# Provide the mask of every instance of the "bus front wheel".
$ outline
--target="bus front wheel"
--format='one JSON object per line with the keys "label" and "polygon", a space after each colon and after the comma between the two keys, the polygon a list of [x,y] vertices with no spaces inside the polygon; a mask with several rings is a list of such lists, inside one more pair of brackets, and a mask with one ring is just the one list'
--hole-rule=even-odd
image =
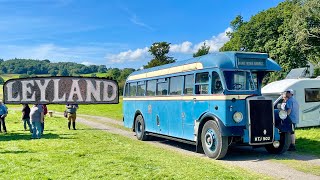
{"label": "bus front wheel", "polygon": [[218,125],[215,121],[211,120],[205,123],[202,130],[201,137],[201,141],[203,149],[206,155],[210,158],[217,159],[221,159],[226,155],[228,148],[228,137],[226,136],[222,136]]}
{"label": "bus front wheel", "polygon": [[276,147],[272,144],[265,145],[266,150],[270,153],[273,154],[281,154],[287,151],[291,143],[291,134],[288,132],[283,132],[281,133],[280,134],[280,138],[279,145]]}
{"label": "bus front wheel", "polygon": [[142,141],[147,140],[147,136],[145,130],[145,125],[144,120],[142,116],[143,115],[138,115],[135,120],[135,131],[137,139],[142,140]]}

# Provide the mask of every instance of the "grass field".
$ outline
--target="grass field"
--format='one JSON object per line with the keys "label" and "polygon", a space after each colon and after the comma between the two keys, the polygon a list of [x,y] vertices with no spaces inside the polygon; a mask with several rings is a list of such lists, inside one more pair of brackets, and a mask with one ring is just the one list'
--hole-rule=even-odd
{"label": "grass field", "polygon": [[99,130],[95,130],[79,124],[77,131],[66,129],[66,120],[62,118],[47,118],[45,134],[41,140],[30,140],[30,134],[22,130],[22,124],[20,120],[20,114],[11,111],[7,119],[8,135],[0,134],[0,168],[1,178],[10,179],[255,179],[266,178],[239,168],[228,166],[218,161],[190,156],[185,155],[169,150],[156,147],[136,140],[132,140],[124,137],[107,133]]}
{"label": "grass field", "polygon": [[[120,103],[118,104],[112,104],[94,105],[79,105],[79,109],[76,113],[83,114],[99,116],[108,117],[117,120],[122,120],[123,115],[122,110],[122,97],[119,98]],[[61,112],[62,112],[65,110],[65,106],[63,105],[49,105],[48,108],[50,110]]]}

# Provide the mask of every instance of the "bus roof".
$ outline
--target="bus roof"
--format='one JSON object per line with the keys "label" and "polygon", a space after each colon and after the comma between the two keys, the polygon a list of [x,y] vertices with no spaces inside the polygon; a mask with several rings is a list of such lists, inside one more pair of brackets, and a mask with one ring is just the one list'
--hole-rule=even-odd
{"label": "bus roof", "polygon": [[190,71],[210,68],[231,69],[255,70],[258,71],[277,71],[282,69],[276,62],[269,58],[268,59],[268,54],[264,53],[240,52],[215,52],[217,53],[212,53],[202,56],[185,60],[179,61],[172,63],[147,69],[137,71],[132,73],[128,78],[128,80],[134,80],[153,77],[177,73]]}

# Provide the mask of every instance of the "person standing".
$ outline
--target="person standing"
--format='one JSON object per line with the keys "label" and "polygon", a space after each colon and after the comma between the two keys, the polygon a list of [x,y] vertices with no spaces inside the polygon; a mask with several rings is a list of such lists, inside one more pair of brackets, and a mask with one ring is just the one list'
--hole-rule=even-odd
{"label": "person standing", "polygon": [[67,114],[68,122],[68,126],[69,130],[72,122],[73,129],[76,130],[76,123],[75,125],[76,117],[76,112],[79,107],[78,108],[78,104],[68,104],[66,105],[67,111],[66,109],[68,116]]}
{"label": "person standing", "polygon": [[43,121],[43,117],[44,115],[42,107],[36,104],[31,108],[30,114],[30,118],[32,125],[32,139],[40,139],[41,137],[41,122]]}
{"label": "person standing", "polygon": [[43,118],[41,125],[41,135],[43,135],[44,127],[44,120],[45,116],[48,112],[47,107],[44,103],[42,106],[42,107],[44,115]]}
{"label": "person standing", "polygon": [[299,122],[299,105],[295,98],[292,96],[294,96],[294,92],[292,89],[288,89],[286,92],[287,101],[286,102],[285,109],[287,112],[290,119],[292,123],[291,143],[291,144],[288,150],[289,151],[294,151],[296,150],[295,141],[296,139],[295,134],[295,130],[296,126]]}
{"label": "person standing", "polygon": [[1,128],[1,124],[2,124],[5,135],[7,132],[7,130],[5,122],[5,117],[7,116],[8,112],[8,110],[6,106],[2,101],[1,99],[0,102],[0,133],[2,133]]}
{"label": "person standing", "polygon": [[32,134],[32,128],[30,122],[30,108],[28,104],[23,104],[22,115],[22,119],[23,123],[25,132],[27,130],[27,126],[25,125],[28,125],[29,129],[29,130]]}

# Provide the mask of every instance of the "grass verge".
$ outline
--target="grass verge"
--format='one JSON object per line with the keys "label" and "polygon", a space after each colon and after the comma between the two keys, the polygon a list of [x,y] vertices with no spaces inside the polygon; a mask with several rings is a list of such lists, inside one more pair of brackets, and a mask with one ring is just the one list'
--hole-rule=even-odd
{"label": "grass verge", "polygon": [[155,147],[139,141],[129,139],[118,135],[114,135],[78,124],[78,130],[75,131],[66,129],[66,119],[57,117],[47,118],[45,122],[45,134],[41,140],[30,140],[30,133],[21,130],[22,126],[20,119],[20,114],[10,110],[10,114],[7,119],[8,135],[0,134],[0,167],[1,177],[6,177],[6,179],[110,179],[253,179],[268,178],[244,170],[237,167],[228,166],[218,161],[188,156],[165,149]]}
{"label": "grass verge", "polygon": [[315,175],[320,176],[320,166],[315,164],[305,162],[296,160],[284,159],[275,159],[271,161],[273,161],[277,163],[281,163],[287,165],[287,166],[292,168],[306,173]]}

